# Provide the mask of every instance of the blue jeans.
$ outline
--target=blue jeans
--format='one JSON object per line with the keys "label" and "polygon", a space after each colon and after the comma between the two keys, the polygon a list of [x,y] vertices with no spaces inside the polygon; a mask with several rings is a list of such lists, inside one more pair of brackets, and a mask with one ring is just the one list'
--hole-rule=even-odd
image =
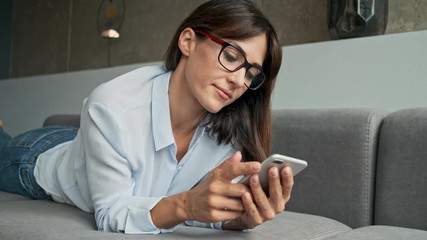
{"label": "blue jeans", "polygon": [[0,128],[0,191],[22,195],[32,199],[52,199],[37,183],[33,173],[38,156],[45,151],[57,145],[74,139],[77,133],[77,128],[65,126],[53,126],[49,127],[41,128],[24,133],[12,138]]}

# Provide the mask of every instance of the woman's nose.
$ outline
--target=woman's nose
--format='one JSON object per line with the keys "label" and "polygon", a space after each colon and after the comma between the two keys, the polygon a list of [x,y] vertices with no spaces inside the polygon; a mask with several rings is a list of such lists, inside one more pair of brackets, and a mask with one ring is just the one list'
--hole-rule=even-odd
{"label": "woman's nose", "polygon": [[242,68],[234,72],[230,72],[227,77],[227,81],[232,84],[236,88],[240,88],[245,86],[245,83],[246,79],[245,77],[246,73],[246,69],[244,68]]}

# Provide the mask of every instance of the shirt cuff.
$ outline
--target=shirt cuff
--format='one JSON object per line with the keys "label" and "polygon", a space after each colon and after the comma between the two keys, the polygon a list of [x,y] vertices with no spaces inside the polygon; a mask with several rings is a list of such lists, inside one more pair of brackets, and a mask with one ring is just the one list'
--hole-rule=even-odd
{"label": "shirt cuff", "polygon": [[[168,229],[161,229],[156,227],[153,222],[151,216],[151,209],[163,198],[149,198],[142,201],[146,203],[141,203],[142,206],[140,207],[137,205],[130,205],[128,215],[126,221],[125,234],[157,234],[162,233],[173,232],[178,226]],[[147,204],[149,205],[144,205]]]}

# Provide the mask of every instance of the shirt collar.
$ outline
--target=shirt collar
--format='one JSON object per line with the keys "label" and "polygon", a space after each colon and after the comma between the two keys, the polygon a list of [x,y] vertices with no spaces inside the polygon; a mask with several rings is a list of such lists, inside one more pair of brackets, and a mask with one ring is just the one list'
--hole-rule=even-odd
{"label": "shirt collar", "polygon": [[170,115],[169,98],[168,91],[169,87],[169,83],[171,72],[166,73],[158,76],[153,79],[152,98],[152,121],[154,142],[156,150],[157,151],[174,143],[174,139],[172,131]]}

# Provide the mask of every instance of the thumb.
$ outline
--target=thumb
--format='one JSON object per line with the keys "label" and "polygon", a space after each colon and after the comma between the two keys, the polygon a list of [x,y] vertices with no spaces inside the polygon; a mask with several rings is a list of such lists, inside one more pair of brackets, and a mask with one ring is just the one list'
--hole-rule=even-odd
{"label": "thumb", "polygon": [[212,171],[223,180],[228,182],[241,175],[249,174],[253,174],[257,173],[260,169],[261,167],[260,163],[256,162],[241,162],[242,156],[241,152],[237,151],[235,154],[226,160],[216,168]]}

